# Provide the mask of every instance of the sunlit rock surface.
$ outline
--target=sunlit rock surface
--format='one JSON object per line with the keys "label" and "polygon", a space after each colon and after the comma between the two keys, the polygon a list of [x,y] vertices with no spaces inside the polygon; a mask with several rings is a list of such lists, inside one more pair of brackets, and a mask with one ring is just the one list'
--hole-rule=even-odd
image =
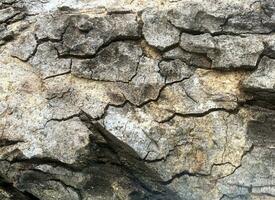
{"label": "sunlit rock surface", "polygon": [[7,200],[148,200],[275,200],[275,13],[275,4],[273,0],[209,0],[156,0],[152,1],[124,0],[120,1],[84,0],[1,0],[0,5],[0,199]]}

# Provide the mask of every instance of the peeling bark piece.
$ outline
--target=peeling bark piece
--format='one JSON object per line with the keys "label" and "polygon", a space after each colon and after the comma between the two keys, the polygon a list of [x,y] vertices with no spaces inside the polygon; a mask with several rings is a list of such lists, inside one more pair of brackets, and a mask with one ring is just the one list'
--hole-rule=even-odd
{"label": "peeling bark piece", "polygon": [[255,100],[259,100],[259,105],[263,105],[265,108],[265,103],[267,107],[271,106],[271,107],[275,106],[274,102],[275,100],[275,60],[271,59],[267,57],[263,57],[260,62],[257,70],[250,75],[249,77],[244,80],[242,86],[244,90],[254,95]]}
{"label": "peeling bark piece", "polygon": [[28,61],[33,54],[35,53],[37,46],[37,42],[35,36],[29,32],[24,35],[25,36],[20,37],[20,38],[17,45],[13,48],[12,52],[12,56],[16,57],[24,61]]}
{"label": "peeling bark piece", "polygon": [[115,14],[101,17],[88,18],[85,16],[80,15],[71,17],[69,25],[65,32],[63,37],[63,41],[61,46],[59,46],[59,51],[61,55],[76,55],[81,56],[92,55],[96,54],[100,47],[105,45],[115,40],[136,39],[140,37],[139,25],[136,18],[136,14]]}
{"label": "peeling bark piece", "polygon": [[142,53],[141,49],[138,45],[133,42],[114,42],[107,47],[100,51],[95,58],[87,60],[78,60],[74,59],[72,65],[72,74],[76,76],[94,80],[105,81],[124,82],[128,82],[135,76],[137,68],[139,64],[139,60]]}
{"label": "peeling bark piece", "polygon": [[161,50],[163,50],[178,43],[180,35],[180,31],[169,23],[169,22],[165,16],[165,14],[160,11],[152,10],[145,10],[142,15],[142,19],[144,24],[143,27],[142,32],[145,39],[148,43],[148,44],[153,46]]}
{"label": "peeling bark piece", "polygon": [[41,75],[43,79],[56,75],[70,72],[71,64],[71,60],[69,59],[58,58],[58,54],[55,48],[55,44],[50,42],[46,42],[39,45],[35,54],[29,61],[29,62]]}

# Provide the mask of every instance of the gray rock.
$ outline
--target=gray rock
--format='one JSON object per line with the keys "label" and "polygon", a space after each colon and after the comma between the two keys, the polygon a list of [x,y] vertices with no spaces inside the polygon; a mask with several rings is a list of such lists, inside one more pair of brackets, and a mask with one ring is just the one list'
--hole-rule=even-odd
{"label": "gray rock", "polygon": [[256,10],[256,9],[252,12],[247,12],[241,13],[230,18],[228,20],[226,24],[223,29],[224,32],[245,33],[269,33],[273,31],[274,31],[275,19],[274,11],[273,10],[273,14],[268,16],[262,9]]}
{"label": "gray rock", "polygon": [[275,60],[271,59],[267,57],[263,57],[260,62],[257,70],[250,75],[243,83],[243,87],[252,90],[258,90],[274,92],[275,90],[275,67],[274,69],[275,64]]}
{"label": "gray rock", "polygon": [[179,59],[191,66],[197,67],[200,68],[211,68],[212,61],[204,54],[198,53],[191,53],[181,49],[182,48],[178,47],[174,49],[168,51],[163,54],[163,58],[168,60]]}
{"label": "gray rock", "polygon": [[202,2],[185,1],[174,7],[167,12],[167,16],[171,23],[177,27],[183,30],[196,33],[212,33],[216,34],[225,33],[233,33],[237,34],[246,33],[271,33],[274,29],[274,10],[272,10],[273,1],[254,2],[248,0],[243,2],[238,2],[236,1],[233,3],[229,1],[210,1],[206,4],[202,4]]}
{"label": "gray rock", "polygon": [[203,53],[207,53],[216,49],[216,42],[214,38],[209,34],[196,35],[192,35],[184,33],[181,36],[180,46],[185,50],[189,52]]}
{"label": "gray rock", "polygon": [[60,41],[68,25],[68,21],[69,16],[60,14],[61,13],[56,13],[52,15],[46,15],[40,18],[38,18],[36,23],[35,24],[35,30],[38,40],[44,40],[48,39],[49,40],[53,40]]}
{"label": "gray rock", "polygon": [[115,40],[132,39],[136,39],[140,37],[139,24],[135,14],[114,14],[101,17],[88,18],[88,17],[84,15],[73,16],[68,20],[70,20],[69,25],[64,34],[62,44],[59,48],[60,54],[71,55],[77,55],[81,56],[88,55],[92,55],[96,54],[101,47]]}
{"label": "gray rock", "polygon": [[0,25],[0,35],[1,33],[0,40],[0,44],[3,44],[7,42],[8,41],[12,40],[14,37],[14,32],[10,30],[6,29],[8,28],[3,25]]}
{"label": "gray rock", "polygon": [[46,42],[39,45],[35,54],[29,61],[29,62],[34,68],[38,73],[40,73],[42,78],[47,78],[55,75],[62,74],[70,72],[71,68],[71,60],[69,59],[59,59],[57,51],[55,48],[55,44],[50,42]]}
{"label": "gray rock", "polygon": [[180,4],[168,10],[167,14],[167,18],[171,21],[172,24],[182,30],[187,32],[200,33],[204,32],[214,33],[218,33],[223,31],[223,26],[226,22],[229,15],[229,10],[232,15],[239,11],[238,7],[234,7],[226,2],[221,2],[209,1],[207,5],[200,2],[189,1],[185,1]]}
{"label": "gray rock", "polygon": [[213,59],[212,66],[214,68],[227,69],[234,68],[232,69],[241,68],[253,69],[255,68],[260,55],[263,51],[264,50],[264,46],[261,40],[258,38],[254,36],[249,36],[249,35],[242,38],[243,37],[225,36],[221,36],[217,37],[217,45],[218,43],[217,49],[219,50],[220,54],[212,56],[209,56]]}
{"label": "gray rock", "polygon": [[266,104],[271,107],[274,106],[275,94],[275,60],[271,59],[267,57],[263,57],[260,62],[257,70],[244,80],[242,86],[244,90],[254,95],[255,100],[259,100],[259,104],[265,105]]}
{"label": "gray rock", "polygon": [[12,7],[6,7],[8,8],[0,9],[0,23],[8,22],[10,20],[18,14],[21,12],[17,10]]}
{"label": "gray rock", "polygon": [[72,74],[79,77],[83,77],[88,79],[104,81],[124,82],[128,82],[135,76],[137,69],[142,52],[141,48],[137,44],[133,42],[114,42],[107,47],[100,51],[95,58],[87,60],[73,60],[72,67]]}
{"label": "gray rock", "polygon": [[35,52],[37,47],[37,43],[36,39],[34,35],[30,33],[28,33],[19,38],[21,39],[18,42],[16,47],[13,47],[12,54],[12,56],[14,56],[24,61],[26,61],[30,59],[33,55]]}
{"label": "gray rock", "polygon": [[150,10],[145,10],[142,14],[142,19],[144,24],[143,27],[142,32],[145,39],[148,43],[148,44],[153,46],[161,50],[163,50],[176,44],[179,42],[180,32],[178,29],[173,26],[172,25],[167,19],[165,15],[166,14],[159,11],[148,9]]}
{"label": "gray rock", "polygon": [[213,37],[209,34],[195,35],[186,34],[182,34],[180,44],[183,49],[190,52],[198,53],[202,54],[206,54],[208,58],[212,60],[212,64],[211,68],[221,69],[228,70],[232,69],[243,68],[254,69],[260,56],[264,49],[263,43],[261,39],[254,36],[245,35],[245,37],[235,36],[221,36]]}
{"label": "gray rock", "polygon": [[[259,147],[255,147],[248,155],[244,157],[242,163],[242,167],[236,170],[234,174],[225,178],[220,181],[219,186],[222,192],[223,193],[230,197],[240,195],[249,197],[251,195],[250,193],[257,195],[269,196],[273,197],[275,192],[274,183],[274,175],[275,177],[274,170],[270,167],[274,165],[274,151],[271,149]],[[239,177],[242,176],[242,178]]]}
{"label": "gray rock", "polygon": [[119,82],[118,87],[122,90],[124,95],[127,100],[136,105],[139,106],[146,103],[146,102],[151,101],[158,98],[161,89],[165,84],[165,78],[160,75],[159,70],[160,70],[158,65],[159,61],[146,57],[142,57],[140,60],[138,68],[137,73],[133,78],[128,84],[120,83]]}
{"label": "gray rock", "polygon": [[63,199],[80,200],[140,200],[144,199],[153,200],[228,200],[232,199],[247,200],[270,200],[274,198],[274,124],[275,120],[274,61],[274,17],[275,5],[272,0],[257,1],[253,0],[186,0],[182,1],[166,0],[123,1],[91,0],[49,0],[45,1],[15,0],[2,0],[0,4],[0,65],[0,199],[19,199],[26,200],[38,198],[45,200]]}
{"label": "gray rock", "polygon": [[178,59],[170,61],[164,61],[160,62],[159,66],[160,70],[160,74],[164,77],[165,77],[166,83],[170,83],[173,82],[178,81],[189,78],[193,73],[193,72],[192,68],[188,67],[187,64]]}

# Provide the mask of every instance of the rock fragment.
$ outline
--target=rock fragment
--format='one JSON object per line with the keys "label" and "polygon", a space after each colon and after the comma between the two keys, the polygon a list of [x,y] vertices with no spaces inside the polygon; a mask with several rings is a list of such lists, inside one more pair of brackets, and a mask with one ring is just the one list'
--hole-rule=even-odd
{"label": "rock fragment", "polygon": [[108,45],[111,41],[117,40],[136,39],[140,37],[139,24],[135,14],[115,14],[101,17],[87,18],[89,17],[81,15],[79,16],[73,16],[69,19],[70,21],[68,27],[63,35],[63,39],[62,43],[59,47],[59,51],[61,55],[86,56],[90,56],[96,54],[101,47]]}
{"label": "rock fragment", "polygon": [[83,60],[73,60],[72,69],[72,74],[76,76],[85,78],[93,80],[103,81],[124,82],[129,82],[132,78],[137,72],[136,72],[142,52],[141,48],[137,44],[133,42],[114,42],[107,47],[100,51],[95,58]]}
{"label": "rock fragment", "polygon": [[179,42],[180,32],[179,30],[170,24],[170,23],[165,16],[165,13],[163,13],[153,10],[147,10],[143,12],[142,17],[143,23],[144,23],[142,31],[144,37],[148,44],[153,46],[161,50],[163,50],[176,44]]}
{"label": "rock fragment", "polygon": [[41,74],[42,78],[47,78],[56,75],[70,72],[71,64],[71,60],[69,59],[65,59],[59,58],[58,53],[55,47],[55,44],[51,42],[45,42],[47,43],[43,43],[38,46],[34,56],[33,55],[29,62],[34,68],[37,72]]}
{"label": "rock fragment", "polygon": [[170,61],[164,61],[160,62],[159,66],[160,70],[160,74],[166,79],[166,83],[170,83],[173,82],[178,81],[189,78],[193,73],[193,69],[187,66],[187,64],[178,59]]}
{"label": "rock fragment", "polygon": [[183,49],[187,51],[201,54],[205,54],[212,62],[211,68],[215,69],[228,70],[232,70],[240,68],[249,69],[254,69],[261,54],[264,50],[264,46],[261,39],[254,36],[247,35],[243,37],[237,36],[226,36],[228,35],[213,37],[209,34],[195,35],[186,34],[182,34],[181,39],[180,45]]}
{"label": "rock fragment", "polygon": [[264,107],[266,103],[268,107],[269,106],[273,107],[274,106],[275,94],[275,60],[271,59],[267,57],[263,57],[260,62],[257,70],[244,80],[242,86],[244,90],[254,95],[255,100],[258,100],[260,105],[262,104]]}
{"label": "rock fragment", "polygon": [[37,41],[34,35],[30,33],[28,33],[26,34],[20,38],[19,43],[18,41],[18,46],[14,47],[13,49],[12,56],[16,57],[24,61],[27,61],[32,57],[36,50],[38,43],[37,45]]}

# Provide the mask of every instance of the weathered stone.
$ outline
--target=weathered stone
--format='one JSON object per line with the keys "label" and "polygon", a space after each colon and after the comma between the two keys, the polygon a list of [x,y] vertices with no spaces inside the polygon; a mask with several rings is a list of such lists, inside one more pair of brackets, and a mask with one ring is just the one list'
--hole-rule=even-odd
{"label": "weathered stone", "polygon": [[274,60],[267,57],[263,57],[260,62],[257,70],[244,80],[242,86],[244,89],[246,91],[253,94],[255,99],[256,100],[263,101],[262,103],[265,104],[265,102],[271,106],[274,106],[275,94],[275,70],[274,65],[275,67],[275,62]]}
{"label": "weathered stone", "polygon": [[204,54],[197,53],[193,53],[185,51],[178,47],[176,48],[171,50],[164,53],[163,56],[164,59],[169,59],[167,60],[175,59],[179,59],[192,66],[200,68],[211,68],[211,60]]}
{"label": "weathered stone", "polygon": [[192,68],[188,67],[187,64],[178,59],[171,61],[164,61],[160,62],[159,66],[160,70],[160,74],[164,77],[165,77],[166,83],[171,83],[177,81],[181,81],[181,80],[189,78],[193,73],[193,72]]}
{"label": "weathered stone", "polygon": [[55,199],[132,200],[183,200],[228,200],[232,199],[267,200],[274,199],[274,126],[274,57],[274,1],[236,0],[185,0],[181,1],[159,0],[146,1],[60,0],[37,1],[17,0],[3,0],[0,4],[0,76],[0,199],[36,199],[51,200]]}
{"label": "weathered stone", "polygon": [[47,40],[45,39],[52,40],[61,40],[68,24],[69,19],[68,21],[69,16],[65,15],[62,15],[58,13],[51,15],[46,15],[42,17],[37,19],[37,21],[35,25],[35,29],[36,35],[38,40]]}
{"label": "weathered stone", "polygon": [[208,58],[212,60],[211,68],[222,69],[227,70],[239,68],[243,68],[254,69],[260,56],[264,49],[263,43],[261,39],[254,36],[245,35],[245,37],[235,36],[221,36],[213,37],[209,34],[195,35],[186,34],[182,34],[180,44],[183,49],[189,52],[192,52],[206,54]]}
{"label": "weathered stone", "polygon": [[147,102],[158,98],[161,89],[165,84],[165,78],[160,75],[159,70],[160,70],[158,65],[159,61],[146,57],[141,57],[136,75],[134,76],[129,84],[119,83],[118,86],[122,90],[124,95],[127,100],[136,105],[141,105]]}
{"label": "weathered stone", "polygon": [[[228,18],[228,14],[220,8],[218,4],[211,1],[206,5],[201,4],[200,2],[192,1],[186,1],[168,10],[167,14],[167,18],[170,20],[173,25],[183,30],[192,32],[207,32],[214,33],[222,31],[222,26],[226,21],[227,16]],[[233,8],[231,11],[234,12]]]}
{"label": "weathered stone", "polygon": [[29,63],[40,73],[42,78],[46,78],[60,74],[62,74],[70,72],[71,68],[71,60],[69,59],[61,59],[58,57],[58,53],[55,47],[54,43],[48,42],[46,43],[40,44],[37,48],[37,49],[34,56],[29,60]]}
{"label": "weathered stone", "polygon": [[11,19],[15,16],[21,12],[17,10],[16,10],[12,7],[7,7],[9,8],[1,9],[0,10],[0,23],[8,22]]}
{"label": "weathered stone", "polygon": [[[256,147],[248,155],[243,158],[242,163],[242,167],[237,169],[233,175],[226,177],[220,181],[219,186],[222,193],[230,197],[240,195],[238,196],[249,197],[251,193],[257,195],[269,196],[273,197],[275,192],[274,187],[274,181],[273,177],[275,176],[274,171],[272,167],[274,164],[274,152],[272,149]],[[240,179],[240,177],[241,176],[244,178]]]}
{"label": "weathered stone", "polygon": [[185,50],[189,52],[203,53],[207,53],[210,51],[214,51],[216,48],[216,42],[214,38],[209,34],[196,35],[192,35],[184,33],[181,36],[180,46]]}
{"label": "weathered stone", "polygon": [[73,60],[72,67],[72,74],[76,76],[94,80],[105,81],[109,81],[128,82],[135,76],[139,62],[140,57],[142,53],[141,49],[138,45],[133,42],[114,42],[107,47],[100,51],[95,58],[87,60]]}
{"label": "weathered stone", "polygon": [[14,37],[14,32],[10,30],[7,29],[4,25],[0,25],[0,35],[1,33],[0,38],[0,45],[4,44],[8,41],[12,40]]}
{"label": "weathered stone", "polygon": [[[140,37],[139,24],[137,20],[136,15],[132,14],[115,14],[101,17],[87,18],[87,16],[80,15],[71,17],[69,25],[67,28],[63,36],[62,46],[59,46],[59,50],[60,54],[71,55],[80,55],[78,56],[92,55],[96,54],[101,47],[115,40],[135,39]],[[86,28],[83,28],[83,23],[87,20]],[[92,27],[91,31],[88,27]]]}
{"label": "weathered stone", "polygon": [[165,13],[163,13],[153,10],[147,10],[142,13],[142,19],[144,24],[143,27],[142,32],[145,39],[148,43],[148,44],[153,46],[161,50],[163,50],[176,44],[179,42],[180,32],[173,26],[170,23],[165,16]]}
{"label": "weathered stone", "polygon": [[245,36],[244,38],[240,37],[228,36],[218,36],[217,39],[218,46],[217,48],[220,52],[217,57],[215,56],[211,59],[213,60],[212,65],[213,68],[218,68],[222,69],[223,68],[227,69],[234,68],[232,69],[240,68],[244,68],[253,69],[255,68],[260,55],[263,51],[264,50],[264,46],[261,40],[254,36]]}
{"label": "weathered stone", "polygon": [[157,121],[164,121],[175,115],[175,113],[182,115],[195,114],[206,113],[210,110],[220,109],[229,110],[235,110],[238,106],[238,100],[244,99],[244,96],[238,87],[243,77],[242,73],[237,75],[229,72],[221,77],[221,73],[202,69],[198,69],[190,78],[181,82],[170,85],[166,87],[162,92],[158,100],[157,104],[152,103],[148,104],[148,108]]}
{"label": "weathered stone", "polygon": [[22,36],[17,44],[17,46],[13,48],[12,56],[14,56],[24,61],[26,61],[30,59],[33,55],[35,52],[37,47],[37,43],[36,39],[34,35],[30,33],[25,34],[27,35]]}

